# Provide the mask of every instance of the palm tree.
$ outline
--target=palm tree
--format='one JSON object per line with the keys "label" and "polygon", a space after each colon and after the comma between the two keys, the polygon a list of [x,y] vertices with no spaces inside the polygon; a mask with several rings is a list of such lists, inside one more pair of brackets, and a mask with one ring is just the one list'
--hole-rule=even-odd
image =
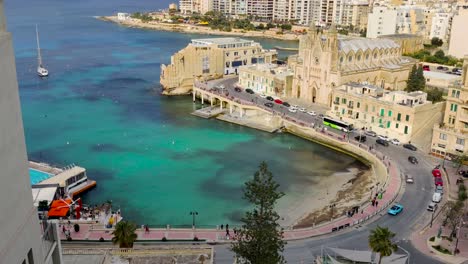
{"label": "palm tree", "polygon": [[398,246],[392,243],[391,239],[396,235],[387,228],[385,228],[378,226],[373,230],[372,229],[369,238],[369,245],[373,252],[380,253],[379,264],[381,263],[383,257],[390,256],[393,252],[397,250]]}
{"label": "palm tree", "polygon": [[135,232],[137,228],[136,225],[130,222],[126,221],[120,221],[116,226],[114,231],[111,233],[115,236],[111,239],[114,244],[119,244],[120,249],[121,248],[132,248],[134,242],[137,238],[137,234]]}

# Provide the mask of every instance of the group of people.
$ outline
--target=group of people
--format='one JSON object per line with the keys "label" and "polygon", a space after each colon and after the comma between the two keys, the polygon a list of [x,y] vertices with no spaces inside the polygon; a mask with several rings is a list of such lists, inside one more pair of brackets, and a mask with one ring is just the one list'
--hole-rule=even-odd
{"label": "group of people", "polygon": [[[220,226],[220,230],[223,230],[225,226],[226,234],[226,238],[229,239],[231,235],[230,236],[229,224],[223,225],[222,223]],[[236,228],[233,228],[233,232],[235,236],[237,233],[237,232]]]}

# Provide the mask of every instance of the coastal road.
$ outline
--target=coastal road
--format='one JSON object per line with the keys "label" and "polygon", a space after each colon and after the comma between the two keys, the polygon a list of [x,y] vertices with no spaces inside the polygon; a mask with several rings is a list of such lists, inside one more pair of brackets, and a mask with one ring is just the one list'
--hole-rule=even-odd
{"label": "coastal road", "polygon": [[[373,146],[379,151],[390,157],[392,161],[397,163],[401,173],[411,174],[414,178],[414,184],[407,184],[402,180],[403,195],[396,201],[404,205],[404,211],[397,216],[391,216],[385,213],[377,220],[354,230],[331,235],[289,242],[285,249],[284,254],[288,263],[311,263],[315,256],[321,255],[322,247],[338,247],[347,249],[368,250],[368,239],[369,231],[378,225],[386,227],[396,233],[396,240],[401,248],[410,253],[410,263],[442,263],[421,253],[413,247],[409,241],[411,234],[421,229],[430,222],[431,214],[426,208],[432,197],[434,189],[431,171],[437,164],[428,161],[423,153],[406,149],[401,146],[392,145],[385,147],[381,145],[376,145],[375,138],[367,136],[367,145]],[[255,103],[267,110],[264,104],[269,101],[255,94],[251,95],[244,91],[238,92],[234,91],[234,86],[238,78],[232,78],[215,84],[215,86],[224,85],[222,91],[242,100]],[[283,114],[287,117],[295,119],[307,124],[321,124],[321,120],[317,117],[302,112],[292,113],[282,105],[275,104],[270,110]],[[216,263],[232,263],[233,255],[226,245],[216,246]],[[407,161],[410,155],[418,158],[419,164],[414,165]],[[341,131],[328,128],[329,132],[344,135]],[[349,138],[353,139],[356,134],[352,133]]]}

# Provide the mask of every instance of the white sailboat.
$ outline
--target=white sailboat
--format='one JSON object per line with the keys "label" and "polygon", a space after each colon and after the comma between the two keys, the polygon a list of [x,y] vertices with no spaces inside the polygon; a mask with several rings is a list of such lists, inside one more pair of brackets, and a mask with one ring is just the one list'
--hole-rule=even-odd
{"label": "white sailboat", "polygon": [[38,63],[37,72],[40,77],[45,77],[49,75],[48,70],[44,67],[43,67],[41,54],[40,50],[39,37],[37,25],[36,23],[36,33],[37,43],[38,59]]}

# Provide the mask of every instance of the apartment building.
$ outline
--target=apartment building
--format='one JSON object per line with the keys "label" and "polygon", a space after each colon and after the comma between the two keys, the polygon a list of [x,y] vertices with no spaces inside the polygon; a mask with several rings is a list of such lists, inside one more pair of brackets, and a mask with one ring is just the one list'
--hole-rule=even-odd
{"label": "apartment building", "polygon": [[376,38],[380,36],[387,35],[396,34],[396,25],[397,21],[398,11],[393,8],[391,8],[384,6],[376,6],[372,9],[372,13],[369,13],[368,18],[367,29],[367,33],[366,38]]}
{"label": "apartment building", "polygon": [[0,70],[0,79],[2,84],[0,91],[0,144],[0,166],[1,170],[0,199],[0,263],[11,264],[21,263],[28,264],[61,264],[62,260],[60,242],[55,224],[45,222],[39,223],[37,211],[33,204],[28,167],[23,125],[20,105],[14,53],[11,34],[6,31],[6,22],[3,10],[4,2],[0,0]]}
{"label": "apartment building", "polygon": [[247,15],[252,16],[255,20],[266,21],[271,21],[273,18],[273,12],[274,0],[248,0],[247,3]]}
{"label": "apartment building", "polygon": [[224,75],[237,74],[240,66],[262,63],[274,63],[277,59],[277,50],[266,50],[258,43],[251,40],[246,40],[238,38],[210,38],[208,39],[194,39],[188,46],[176,53],[171,58],[171,64],[161,66],[161,75],[160,82],[164,89],[164,93],[169,94],[182,94],[190,92],[195,78],[206,79],[214,79],[223,77]]}
{"label": "apartment building", "polygon": [[432,21],[430,27],[429,39],[436,38],[434,37],[441,39],[446,43],[447,43],[449,39],[452,14],[448,13],[435,13],[432,17]]}
{"label": "apartment building", "polygon": [[313,23],[317,24],[320,20],[320,16],[321,12],[320,11],[321,1],[319,0],[295,0],[294,7],[294,16],[297,22],[298,23],[302,25],[308,25],[312,23]]}
{"label": "apartment building", "polygon": [[398,139],[401,142],[410,142],[415,136],[429,134],[434,124],[441,121],[433,116],[439,116],[444,106],[444,103],[433,104],[427,100],[427,94],[421,91],[408,93],[403,91],[387,91],[377,86],[364,83],[347,83],[333,90],[333,99],[331,109],[327,114],[332,117],[354,125],[354,127],[359,129],[364,128],[375,132],[380,135]]}
{"label": "apartment building", "polygon": [[274,2],[273,15],[273,20],[276,21],[289,21],[295,19],[296,0],[275,0]]}
{"label": "apartment building", "polygon": [[360,30],[366,28],[367,28],[368,15],[369,11],[369,5],[368,1],[352,1],[350,2],[344,2],[343,7],[341,22],[342,25],[350,25]]}
{"label": "apartment building", "polygon": [[291,69],[286,66],[280,66],[276,64],[267,63],[263,64],[256,64],[248,66],[241,66],[239,69],[239,85],[245,88],[249,88],[260,94],[284,97],[289,97],[291,94],[292,82],[294,74]]}
{"label": "apartment building", "polygon": [[448,54],[454,56],[458,58],[462,58],[468,54],[468,45],[465,43],[468,43],[467,24],[468,26],[468,6],[466,9],[464,8],[459,9],[457,14],[453,18],[451,30],[450,34],[449,49]]}
{"label": "apartment building", "polygon": [[184,14],[190,14],[195,13],[204,14],[209,11],[213,11],[213,0],[179,0],[179,8],[181,13]]}
{"label": "apartment building", "polygon": [[464,56],[462,80],[458,85],[454,85],[449,88],[443,122],[434,125],[434,128],[432,138],[431,153],[436,156],[453,158],[453,157],[464,154],[468,154],[468,72],[468,56]]}

